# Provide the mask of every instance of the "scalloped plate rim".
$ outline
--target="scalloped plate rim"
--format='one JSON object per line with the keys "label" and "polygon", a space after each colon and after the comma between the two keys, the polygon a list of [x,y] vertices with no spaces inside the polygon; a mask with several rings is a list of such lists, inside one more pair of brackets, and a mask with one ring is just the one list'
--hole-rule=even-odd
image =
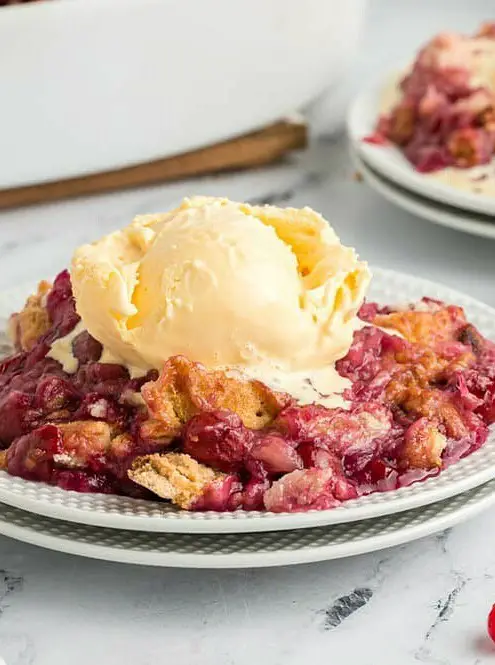
{"label": "scalloped plate rim", "polygon": [[406,190],[401,186],[387,179],[366,162],[353,145],[350,149],[350,156],[357,169],[361,172],[368,185],[389,202],[411,214],[436,224],[456,231],[494,240],[495,236],[495,225],[481,217],[477,218],[474,212],[450,207],[430,199],[423,198],[419,194]]}
{"label": "scalloped plate rim", "polygon": [[[87,558],[127,564],[184,568],[214,569],[255,568],[305,564],[356,556],[405,544],[443,531],[475,517],[495,505],[495,480],[464,494],[445,500],[439,514],[380,532],[335,543],[316,544],[312,543],[291,549],[263,549],[262,539],[253,544],[251,540],[256,534],[251,533],[239,534],[239,538],[250,542],[249,551],[213,553],[208,549],[201,551],[201,545],[196,537],[194,544],[194,552],[173,551],[163,552],[144,548],[134,549],[128,546],[128,535],[123,531],[113,531],[122,538],[122,546],[118,547],[106,544],[88,543],[76,537],[71,524],[55,521],[48,526],[62,531],[62,535],[56,535],[17,523],[22,519],[34,520],[35,516],[28,513],[18,516],[16,520],[2,517],[0,506],[0,533],[13,539],[50,550]],[[377,519],[363,522],[363,531],[371,522],[376,527],[381,521]],[[96,533],[95,527],[81,525],[77,528]],[[420,508],[413,511],[405,511],[418,514],[424,512]],[[308,532],[294,531],[303,538]],[[144,539],[145,533],[137,533],[138,539]],[[4,511],[9,515],[9,508]],[[64,530],[68,532],[64,537]]]}

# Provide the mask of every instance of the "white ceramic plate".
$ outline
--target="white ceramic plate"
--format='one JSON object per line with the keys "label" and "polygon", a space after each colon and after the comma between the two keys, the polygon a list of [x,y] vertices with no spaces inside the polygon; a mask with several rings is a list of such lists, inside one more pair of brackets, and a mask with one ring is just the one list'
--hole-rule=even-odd
{"label": "white ceramic plate", "polygon": [[356,167],[361,172],[368,184],[386,199],[407,211],[418,216],[438,224],[460,231],[484,237],[495,239],[495,221],[493,217],[485,216],[438,203],[419,196],[395,184],[383,177],[360,157],[353,146],[351,150],[351,156]]}
{"label": "white ceramic plate", "polygon": [[[0,472],[0,501],[18,508],[49,517],[97,526],[148,531],[194,533],[248,532],[295,529],[349,522],[391,514],[429,504],[466,491],[495,478],[495,431],[483,447],[434,478],[389,493],[376,493],[347,502],[335,509],[302,513],[281,513],[237,511],[233,513],[195,512],[180,511],[166,503],[140,500],[110,495],[76,493],[10,476],[5,472]],[[384,303],[415,301],[426,295],[463,306],[469,318],[486,336],[495,339],[495,310],[469,297],[438,284],[392,271],[376,268],[370,294],[371,298]],[[29,289],[4,294],[0,299],[0,318],[19,306]]]}
{"label": "white ceramic plate", "polygon": [[78,525],[37,516],[11,507],[0,505],[0,533],[31,544],[66,553],[111,561],[145,565],[190,568],[246,568],[291,565],[348,557],[399,545],[449,528],[495,505],[495,480],[487,484],[455,497],[429,506],[389,516],[346,524],[292,531],[263,533],[191,535],[181,534],[153,534]]}
{"label": "white ceramic plate", "polygon": [[[495,197],[464,191],[417,172],[406,159],[398,148],[391,145],[381,146],[366,143],[362,139],[373,132],[379,115],[380,99],[387,82],[390,78],[390,74],[365,90],[360,94],[352,106],[347,119],[348,132],[354,147],[362,159],[382,175],[399,185],[411,191],[424,197],[460,208],[488,215],[495,215]],[[492,168],[495,172],[495,161]]]}

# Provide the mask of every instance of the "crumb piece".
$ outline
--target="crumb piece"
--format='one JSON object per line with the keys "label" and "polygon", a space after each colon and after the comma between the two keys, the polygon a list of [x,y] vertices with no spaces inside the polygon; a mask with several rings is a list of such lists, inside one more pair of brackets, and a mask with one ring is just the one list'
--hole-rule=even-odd
{"label": "crumb piece", "polygon": [[112,440],[112,429],[108,423],[101,421],[75,421],[67,423],[55,423],[62,437],[64,452],[59,455],[57,460],[61,465],[69,467],[77,467],[86,466],[89,460],[96,455],[101,455],[109,450]]}
{"label": "crumb piece", "polygon": [[123,459],[132,453],[135,449],[135,443],[131,435],[127,433],[119,434],[112,439],[110,444],[109,453],[113,459]]}
{"label": "crumb piece", "polygon": [[359,170],[356,170],[353,175],[353,178],[355,181],[360,183],[363,182],[364,178],[362,174]]}
{"label": "crumb piece", "polygon": [[167,499],[176,505],[187,510],[200,498],[209,484],[216,480],[225,478],[225,474],[215,471],[209,467],[199,463],[187,454],[179,453],[169,453],[165,454],[155,454],[139,457],[135,459],[128,473],[129,478],[162,498]]}
{"label": "crumb piece", "polygon": [[11,316],[9,323],[9,333],[17,349],[21,351],[29,351],[35,344],[41,335],[45,333],[50,327],[50,323],[48,314],[45,304],[46,295],[51,290],[51,284],[45,281],[41,281],[38,286],[38,290],[36,294],[32,295],[28,298],[24,307],[20,312]]}
{"label": "crumb piece", "polygon": [[410,427],[406,433],[405,442],[401,457],[403,462],[407,468],[431,469],[441,467],[442,463],[442,454],[447,444],[447,439],[437,428],[435,424],[425,418],[421,418]]}
{"label": "crumb piece", "polygon": [[6,470],[7,468],[7,452],[6,450],[2,450],[1,452],[0,450],[0,470]]}
{"label": "crumb piece", "polygon": [[53,459],[54,463],[65,468],[79,468],[81,465],[79,461],[76,458],[69,454],[64,452],[64,453],[53,454]]}
{"label": "crumb piece", "polygon": [[416,118],[416,113],[415,109],[411,104],[403,102],[399,105],[396,108],[390,119],[389,138],[395,143],[402,146],[407,144],[413,135]]}
{"label": "crumb piece", "polygon": [[90,416],[96,419],[105,417],[107,412],[107,405],[106,400],[102,399],[96,401],[88,407],[88,412]]}

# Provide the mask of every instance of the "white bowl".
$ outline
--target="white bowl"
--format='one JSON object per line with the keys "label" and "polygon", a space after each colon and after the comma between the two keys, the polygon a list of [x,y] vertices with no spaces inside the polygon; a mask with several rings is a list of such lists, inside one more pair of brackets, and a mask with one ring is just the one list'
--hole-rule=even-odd
{"label": "white bowl", "polygon": [[0,188],[52,180],[124,166],[197,148],[260,127],[304,105],[344,76],[356,48],[363,21],[366,0],[159,0],[55,0],[51,2],[0,7]]}

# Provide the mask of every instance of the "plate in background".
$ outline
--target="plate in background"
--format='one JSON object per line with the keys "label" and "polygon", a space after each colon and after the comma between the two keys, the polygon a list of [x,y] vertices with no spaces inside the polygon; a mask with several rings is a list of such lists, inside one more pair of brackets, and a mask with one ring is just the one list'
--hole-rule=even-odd
{"label": "plate in background", "polygon": [[495,239],[495,218],[474,213],[438,203],[412,193],[408,190],[393,183],[383,177],[368,164],[357,152],[354,145],[351,149],[351,156],[354,163],[369,185],[390,202],[411,213],[432,222],[460,231],[488,238]]}
{"label": "plate in background", "polygon": [[[398,148],[391,144],[387,145],[376,145],[365,142],[363,138],[373,133],[379,114],[381,95],[389,84],[391,75],[382,77],[379,82],[364,90],[353,103],[347,118],[347,129],[354,149],[365,162],[381,175],[409,191],[428,199],[462,209],[472,211],[486,215],[495,215],[495,197],[473,193],[450,186],[418,172],[414,168]],[[495,159],[492,163],[495,175]]]}

